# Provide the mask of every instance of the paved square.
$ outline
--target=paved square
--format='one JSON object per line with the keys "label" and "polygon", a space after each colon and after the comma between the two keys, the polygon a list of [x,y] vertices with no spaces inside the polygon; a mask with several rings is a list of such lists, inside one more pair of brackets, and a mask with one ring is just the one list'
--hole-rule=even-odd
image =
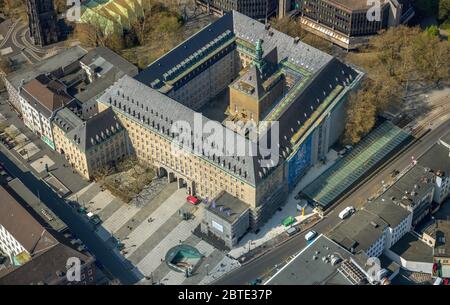
{"label": "paved square", "polygon": [[[203,211],[202,207],[196,207],[186,203],[186,189],[177,189],[176,183],[167,184],[159,193],[151,195],[145,200],[143,206],[134,201],[128,204],[121,201],[106,190],[102,191],[98,183],[92,183],[77,193],[70,196],[70,200],[76,200],[86,207],[88,211],[95,213],[102,219],[103,223],[97,227],[95,232],[102,240],[107,241],[113,237],[125,246],[121,251],[117,250],[115,252],[121,259],[129,261],[131,270],[142,278],[139,284],[150,284],[144,277],[150,277],[155,281],[167,284],[189,284],[208,283],[228,271],[239,266],[239,263],[191,233],[200,223]],[[164,261],[167,250],[181,243],[195,247],[204,256],[198,268],[191,277],[186,278],[184,274],[170,269]],[[181,209],[194,215],[188,220],[183,220],[178,213]]]}
{"label": "paved square", "polygon": [[51,159],[46,155],[44,155],[44,156],[31,163],[31,166],[39,173],[45,171],[45,166],[47,163],[48,168],[49,168],[55,164],[52,159]]}
{"label": "paved square", "polygon": [[21,155],[23,159],[27,160],[29,159],[40,151],[40,149],[32,142],[31,142],[22,147],[16,146],[14,149]]}

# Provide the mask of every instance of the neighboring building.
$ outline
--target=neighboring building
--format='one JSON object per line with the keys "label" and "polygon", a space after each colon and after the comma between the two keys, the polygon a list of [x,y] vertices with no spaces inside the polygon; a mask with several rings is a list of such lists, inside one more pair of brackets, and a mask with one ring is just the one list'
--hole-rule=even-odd
{"label": "neighboring building", "polygon": [[414,16],[414,10],[408,0],[381,0],[380,12],[379,19],[369,20],[368,15],[373,16],[374,4],[364,0],[295,0],[300,11],[300,22],[305,29],[346,49],[354,49],[368,42],[368,37],[392,26],[396,26],[407,22]]}
{"label": "neighboring building", "polygon": [[429,240],[432,241],[433,259],[433,275],[438,277],[445,278],[450,278],[450,242],[448,244],[447,241],[450,241],[450,220],[442,220],[438,219],[429,228],[428,232]]}
{"label": "neighboring building", "polygon": [[82,120],[81,107],[75,103],[58,111],[53,121],[53,131],[55,142],[56,150],[66,158],[73,168],[77,170],[84,178],[90,180],[97,169],[106,167],[113,164],[128,155],[126,135],[122,125],[115,115],[112,109],[108,109],[93,116],[86,120]]}
{"label": "neighboring building", "polygon": [[234,10],[247,16],[259,20],[266,20],[272,16],[276,15],[278,8],[279,0],[212,0],[196,0],[196,4],[205,10],[209,13],[215,14],[219,16],[223,16],[225,12],[230,12]]}
{"label": "neighboring building", "polygon": [[24,67],[7,75],[5,79],[5,85],[8,92],[9,102],[18,112],[21,112],[21,106],[19,94],[20,88],[22,85],[37,77],[38,75],[51,73],[58,70],[58,74],[69,74],[78,68],[78,60],[89,52],[78,46],[75,46],[53,56],[45,59],[35,64]]}
{"label": "neighboring building", "polygon": [[355,254],[350,253],[350,252],[324,235],[320,235],[311,243],[302,250],[265,283],[265,285],[365,285],[370,283],[375,284],[389,284],[389,282],[398,272],[398,268],[393,267],[390,261],[386,262],[392,271],[384,269],[384,261],[381,263],[379,271],[374,274],[370,267],[373,263],[369,263],[369,258],[365,253],[361,251]]}
{"label": "neighboring building", "polygon": [[[100,111],[111,107],[126,130],[129,138],[130,151],[142,161],[154,165],[160,174],[177,177],[180,185],[186,185],[188,193],[215,199],[223,190],[250,206],[251,227],[256,228],[269,219],[286,197],[288,189],[292,189],[305,173],[328,152],[331,145],[337,141],[344,128],[345,104],[347,94],[360,83],[363,74],[329,55],[239,13],[233,11],[205,28],[157,60],[134,78],[124,76],[112,86],[98,99]],[[250,99],[241,102],[240,98],[227,100],[224,108],[228,108],[219,120],[211,120],[196,111],[207,108],[216,95],[224,91],[238,78],[247,82],[247,89],[256,93]],[[272,160],[262,160],[261,151],[254,150],[257,142],[244,132],[236,134],[232,128],[250,123],[259,127],[258,138],[267,139],[276,132],[268,122],[279,122],[279,145],[272,144]],[[238,153],[224,148],[223,143],[211,143],[201,146],[210,140],[200,137],[206,124],[219,125],[218,132],[227,133],[243,143],[244,152]],[[195,129],[199,121],[201,130],[193,130],[189,137],[195,136],[201,143],[189,139],[180,146],[180,123]],[[252,116],[242,104],[256,106]],[[173,143],[188,153],[175,154]],[[278,96],[265,99],[260,93],[273,93]],[[228,128],[226,122],[235,123],[234,127]],[[254,77],[261,77],[254,87]],[[237,112],[230,103],[238,104]],[[217,154],[210,151],[209,147],[217,149]],[[260,101],[267,104],[257,106]]]}
{"label": "neighboring building", "polygon": [[83,84],[77,87],[77,92],[73,94],[77,100],[81,102],[82,106],[83,117],[87,118],[97,113],[98,112],[96,99],[110,86],[124,75],[128,75],[132,77],[136,76],[138,73],[138,68],[117,54],[105,47],[98,47],[88,52],[80,61],[81,68],[85,75]]}
{"label": "neighboring building", "polygon": [[351,217],[340,224],[327,234],[329,238],[336,242],[353,254],[363,251],[370,257],[379,257],[383,252],[386,246],[386,240],[389,233],[389,224],[375,214],[372,213],[364,209],[362,209],[354,213]]}
{"label": "neighboring building", "polygon": [[35,195],[17,178],[15,178],[7,183],[9,189],[13,191],[14,193],[19,195],[22,200],[22,206],[28,210],[31,214],[35,213],[45,220],[46,225],[51,227],[52,230],[59,233],[65,233],[67,230],[67,225],[49,208]]}
{"label": "neighboring building", "polygon": [[50,78],[49,76],[42,74],[34,79],[23,85],[19,91],[23,120],[26,126],[35,133],[48,145],[53,149],[55,149],[55,145],[53,137],[51,122],[56,112],[64,107],[73,100],[73,97],[67,94],[67,89],[65,85],[58,80]]}
{"label": "neighboring building", "polygon": [[[138,72],[137,67],[133,65],[109,49],[102,47],[96,48],[88,52],[78,47],[74,47],[65,52],[55,56],[41,65],[35,66],[36,70],[44,73],[36,75],[35,71],[26,70],[20,71],[9,77],[10,103],[15,104],[18,97],[23,121],[28,128],[41,137],[46,144],[60,152],[69,152],[65,156],[74,167],[87,179],[91,178],[95,169],[113,162],[127,154],[124,135],[116,130],[116,124],[121,128],[120,123],[114,121],[114,115],[104,114],[91,120],[98,112],[96,99],[110,86],[124,75],[135,76]],[[114,134],[114,142],[110,141],[110,134]],[[54,132],[58,133],[58,139],[54,140]],[[76,129],[73,134],[69,134],[72,129]],[[106,145],[98,145],[105,142],[107,137]],[[88,135],[87,141],[82,140]],[[102,131],[108,134],[102,136]],[[101,139],[94,139],[97,135]],[[76,141],[72,137],[79,137]],[[105,122],[99,121],[105,118]],[[54,121],[57,116],[58,122]]]}
{"label": "neighboring building", "polygon": [[202,232],[207,234],[210,233],[222,240],[229,249],[232,249],[248,231],[250,226],[250,219],[249,206],[237,198],[226,192],[222,192],[219,196],[211,201],[205,208],[201,226]]}
{"label": "neighboring building", "polygon": [[123,34],[125,30],[129,30],[135,22],[142,18],[144,13],[151,1],[145,0],[106,0],[102,1],[90,0],[85,1],[81,1],[81,14],[79,22],[93,25],[96,28],[101,28],[105,35],[118,34]]}
{"label": "neighboring building", "polygon": [[[36,213],[32,210],[25,209],[26,203],[19,195],[7,187],[0,186],[0,196],[2,200],[0,207],[0,252],[6,254],[9,259],[0,266],[0,285],[12,285],[45,284],[51,285],[60,284],[95,284],[95,259],[87,252],[83,253],[66,245],[64,240],[60,239],[58,233],[53,231],[52,226],[48,226],[46,215]],[[81,263],[81,282],[69,282],[65,275],[68,258],[79,258]]]}
{"label": "neighboring building", "polygon": [[427,169],[417,164],[411,168],[397,179],[377,200],[380,200],[384,202],[391,202],[406,209],[412,213],[412,227],[415,227],[422,219],[431,214],[435,187],[434,180],[434,174]]}
{"label": "neighboring building", "polygon": [[58,42],[60,29],[57,25],[57,15],[55,10],[54,5],[52,0],[26,0],[27,6],[30,35],[36,45],[43,46]]}
{"label": "neighboring building", "polygon": [[402,268],[412,272],[417,272],[431,274],[433,267],[433,249],[422,240],[414,232],[408,232],[392,247],[385,251],[385,255],[400,265]]}
{"label": "neighboring building", "polygon": [[434,194],[433,201],[437,203],[439,207],[450,194],[450,132],[444,136],[436,143],[432,146],[417,160],[419,165],[429,169],[435,174],[435,189]]}
{"label": "neighboring building", "polygon": [[368,211],[376,215],[382,219],[388,224],[388,228],[386,236],[384,249],[390,249],[394,244],[408,232],[411,230],[412,221],[413,217],[413,213],[401,207],[391,203],[384,201],[383,198],[379,198],[371,202],[369,202],[364,205],[364,210]]}

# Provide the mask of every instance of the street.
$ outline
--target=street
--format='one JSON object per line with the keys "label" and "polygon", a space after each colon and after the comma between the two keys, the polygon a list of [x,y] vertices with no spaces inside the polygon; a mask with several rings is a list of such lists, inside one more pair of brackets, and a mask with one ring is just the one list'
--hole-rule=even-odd
{"label": "street", "polygon": [[[350,191],[347,197],[338,201],[331,212],[327,214],[324,220],[315,225],[312,229],[319,233],[327,233],[341,221],[336,215],[347,206],[352,205],[358,208],[363,204],[363,202],[382,186],[382,181],[389,179],[391,172],[395,169],[401,170],[410,164],[412,155],[416,159],[422,154],[445,133],[450,129],[450,120],[446,120],[445,122],[426,134],[399,156],[393,159],[386,161],[387,165],[382,169],[368,181]],[[251,281],[263,275],[286,261],[291,256],[295,255],[307,245],[304,237],[307,232],[304,232],[295,236],[279,247],[231,272],[214,283],[217,285],[232,285],[247,284]]]}
{"label": "street", "polygon": [[20,169],[14,162],[10,160],[11,154],[2,145],[0,148],[0,161],[4,163],[4,167],[14,176],[20,179],[34,194],[39,196],[42,201],[56,214],[63,220],[74,234],[83,241],[93,255],[116,277],[124,284],[134,284],[139,280],[131,271],[130,266],[120,260],[118,256],[113,254],[112,247],[105,243],[93,232],[92,227],[87,225],[85,220],[69,205],[44,183],[36,178],[30,171]]}

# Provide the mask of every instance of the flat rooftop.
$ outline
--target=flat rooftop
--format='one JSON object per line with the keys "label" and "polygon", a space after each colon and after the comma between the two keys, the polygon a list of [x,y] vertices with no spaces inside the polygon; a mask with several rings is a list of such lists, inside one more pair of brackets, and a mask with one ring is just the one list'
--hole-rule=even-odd
{"label": "flat rooftop", "polygon": [[224,219],[230,223],[234,223],[243,213],[249,209],[248,205],[239,199],[226,192],[225,191],[214,200],[215,206],[214,208],[212,203],[207,206],[207,210]]}
{"label": "flat rooftop", "polygon": [[434,188],[434,175],[431,171],[427,171],[423,166],[417,164],[404,174],[381,195],[377,200],[383,200],[387,202],[401,203],[407,205],[413,205],[419,201]]}
{"label": "flat rooftop", "polygon": [[8,183],[9,187],[19,196],[20,196],[27,205],[29,207],[44,220],[47,224],[51,226],[54,231],[60,232],[64,231],[68,226],[55,214],[26,187],[19,179],[16,178]]}
{"label": "flat rooftop", "polygon": [[333,255],[340,257],[342,261],[348,259],[352,254],[328,238],[321,234],[316,240],[305,248],[298,254],[287,264],[276,273],[273,277],[268,280],[265,284],[270,285],[316,285],[333,284],[348,285],[352,284],[345,276],[338,271],[340,263],[333,265],[329,262],[324,262],[321,258]]}
{"label": "flat rooftop", "polygon": [[384,230],[388,227],[388,224],[378,216],[363,209],[358,211],[345,220],[331,231],[328,235],[328,237],[350,251],[353,247],[354,253],[361,251],[361,250],[366,251],[384,234]]}
{"label": "flat rooftop", "polygon": [[408,232],[395,244],[389,249],[404,259],[409,261],[420,262],[433,263],[433,249],[410,232]]}
{"label": "flat rooftop", "polygon": [[[352,11],[361,10],[365,10],[371,7],[371,5],[369,5],[367,0],[327,0],[323,1],[326,2],[340,6],[347,8],[347,9]],[[381,4],[385,4],[385,0],[380,0]]]}
{"label": "flat rooftop", "polygon": [[[444,172],[445,175],[450,175],[450,149],[439,143],[436,143],[430,147],[418,160],[418,164],[424,167],[429,168],[435,172],[440,171]],[[450,137],[450,134],[446,136]]]}

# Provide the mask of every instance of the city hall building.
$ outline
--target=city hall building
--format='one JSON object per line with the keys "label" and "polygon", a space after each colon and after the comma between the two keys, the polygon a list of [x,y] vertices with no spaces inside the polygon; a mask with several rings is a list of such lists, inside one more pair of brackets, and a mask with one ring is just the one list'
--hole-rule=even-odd
{"label": "city hall building", "polygon": [[128,153],[137,156],[139,160],[155,166],[160,175],[167,175],[170,181],[177,180],[179,187],[186,187],[187,192],[210,202],[224,191],[250,208],[250,228],[255,229],[264,223],[285,200],[288,193],[314,164],[323,160],[331,145],[336,142],[344,129],[346,95],[361,82],[363,74],[333,57],[233,10],[208,26],[154,62],[135,77],[125,76],[114,83],[98,100],[99,113],[111,108],[126,133]]}

